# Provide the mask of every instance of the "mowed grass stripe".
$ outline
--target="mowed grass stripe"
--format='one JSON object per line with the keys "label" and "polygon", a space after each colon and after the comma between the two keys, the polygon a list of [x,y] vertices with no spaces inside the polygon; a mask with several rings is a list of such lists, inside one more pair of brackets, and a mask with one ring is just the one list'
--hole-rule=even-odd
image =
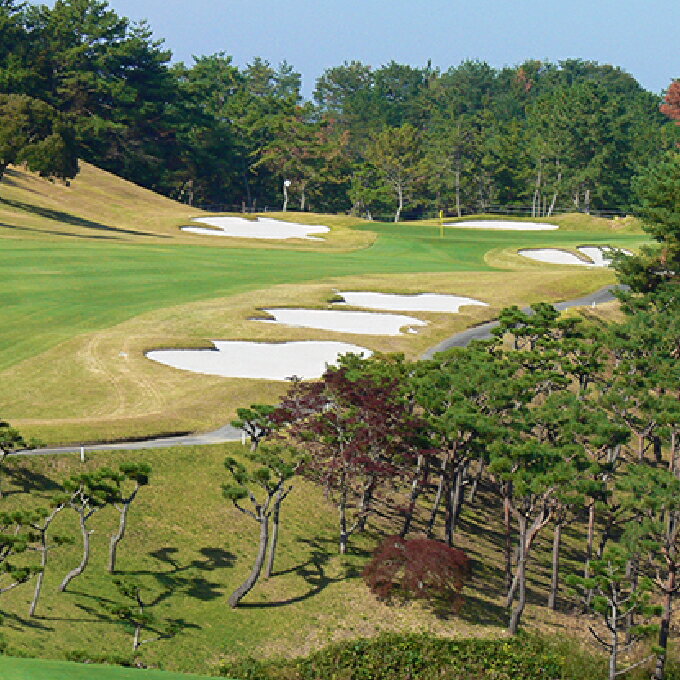
{"label": "mowed grass stripe", "polygon": [[635,248],[643,239],[638,235],[612,235],[607,233],[565,232],[514,233],[448,229],[445,239],[437,238],[437,227],[371,224],[379,236],[376,243],[368,248],[348,253],[333,253],[272,249],[234,249],[181,245],[150,245],[72,241],[46,242],[3,239],[1,243],[3,265],[0,269],[0,371],[79,334],[109,327],[148,311],[204,299],[224,297],[246,291],[267,288],[277,284],[320,280],[330,277],[382,273],[488,271],[494,269],[484,262],[484,253],[496,248],[559,246],[572,247],[585,243],[608,243]]}

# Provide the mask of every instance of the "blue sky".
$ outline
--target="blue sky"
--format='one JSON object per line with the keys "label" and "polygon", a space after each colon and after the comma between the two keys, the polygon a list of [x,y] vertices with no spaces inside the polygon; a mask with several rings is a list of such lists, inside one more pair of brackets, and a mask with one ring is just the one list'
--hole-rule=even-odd
{"label": "blue sky", "polygon": [[236,64],[243,65],[258,55],[276,64],[285,59],[303,74],[303,91],[309,97],[316,78],[324,69],[354,58],[376,67],[393,60],[421,67],[431,58],[433,65],[445,68],[468,58],[484,60],[495,66],[513,65],[529,58],[556,60],[575,57],[618,65],[636,77],[646,88],[658,93],[680,74],[680,0],[438,0],[418,3],[411,0],[108,0],[117,12],[133,19],[148,19],[157,37],[165,39],[176,60],[191,61],[191,56],[223,51],[233,56]]}

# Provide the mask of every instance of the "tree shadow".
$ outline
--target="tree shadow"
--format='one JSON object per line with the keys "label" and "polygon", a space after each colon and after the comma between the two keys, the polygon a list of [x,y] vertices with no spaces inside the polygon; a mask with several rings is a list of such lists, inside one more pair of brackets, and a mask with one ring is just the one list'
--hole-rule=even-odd
{"label": "tree shadow", "polygon": [[54,631],[52,627],[43,624],[37,619],[44,620],[48,617],[34,617],[26,618],[22,617],[17,614],[2,611],[1,616],[3,625],[16,630],[21,630],[25,627],[45,631]]}
{"label": "tree shadow", "polygon": [[0,228],[4,228],[9,229],[37,233],[41,235],[49,234],[52,235],[58,235],[89,240],[95,239],[106,240],[115,240],[120,238],[118,237],[108,235],[90,234],[86,235],[54,230],[45,231],[44,229],[38,229],[24,226],[12,225],[4,223],[0,223]]}
{"label": "tree shadow", "polygon": [[505,627],[508,622],[508,613],[507,609],[500,605],[486,601],[474,595],[465,594],[463,597],[463,603],[457,615],[460,619],[472,624],[479,624],[493,626]]}
{"label": "tree shadow", "polygon": [[167,235],[164,235],[131,229],[126,229],[118,227],[114,227],[76,216],[72,214],[58,210],[29,204],[21,201],[5,198],[0,198],[0,203],[48,219],[61,223],[64,223],[83,228],[129,235],[144,236],[151,236],[163,238],[171,238]]}
{"label": "tree shadow", "polygon": [[4,476],[16,487],[22,487],[19,489],[13,489],[3,490],[3,495],[6,496],[19,493],[28,493],[32,491],[54,492],[62,490],[62,487],[53,480],[39,472],[28,469],[23,466],[8,464],[3,471]]}
{"label": "tree shadow", "polygon": [[306,544],[310,549],[309,558],[306,562],[286,570],[273,572],[273,576],[294,573],[302,577],[310,587],[308,591],[302,594],[285,599],[272,602],[248,603],[239,603],[238,608],[249,609],[261,609],[276,608],[304,601],[319,594],[330,584],[343,581],[345,576],[334,578],[327,576],[324,568],[330,558],[330,555],[324,544],[329,542],[322,539],[298,539],[299,543]]}
{"label": "tree shadow", "polygon": [[143,570],[118,572],[122,574],[151,576],[164,590],[151,602],[152,606],[168,599],[176,593],[181,593],[195,599],[206,601],[213,600],[223,595],[222,584],[212,582],[201,576],[193,575],[187,572],[194,570],[205,571],[209,572],[214,570],[233,566],[236,556],[228,551],[218,548],[205,547],[198,551],[205,559],[195,559],[183,565],[177,558],[179,552],[177,548],[171,547],[163,547],[148,554],[169,567],[168,571],[159,571]]}

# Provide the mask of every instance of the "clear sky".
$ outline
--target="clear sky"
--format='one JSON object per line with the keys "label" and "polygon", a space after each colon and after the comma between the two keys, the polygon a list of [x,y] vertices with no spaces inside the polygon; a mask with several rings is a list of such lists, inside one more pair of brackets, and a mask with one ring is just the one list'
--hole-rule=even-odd
{"label": "clear sky", "polygon": [[680,75],[680,0],[454,0],[430,0],[426,3],[409,0],[109,0],[109,4],[119,13],[135,20],[148,19],[157,37],[165,39],[176,60],[191,62],[192,55],[206,55],[221,51],[233,56],[235,64],[242,66],[258,55],[276,64],[285,59],[302,73],[304,95],[310,96],[316,77],[326,68],[354,59],[377,67],[392,60],[422,67],[431,58],[433,65],[445,69],[467,58],[484,60],[495,66],[513,65],[530,58],[557,60],[574,57],[620,66],[639,80],[644,87],[658,93]]}

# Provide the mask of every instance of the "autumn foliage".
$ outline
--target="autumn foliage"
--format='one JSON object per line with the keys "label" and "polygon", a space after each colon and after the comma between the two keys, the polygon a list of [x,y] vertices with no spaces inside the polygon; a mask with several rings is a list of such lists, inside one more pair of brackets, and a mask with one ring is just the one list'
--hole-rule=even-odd
{"label": "autumn foliage", "polygon": [[369,588],[379,599],[390,601],[397,599],[405,600],[414,599],[428,600],[440,609],[457,611],[462,603],[461,591],[470,573],[469,559],[463,551],[449,547],[441,542],[425,538],[416,538],[408,540],[398,536],[390,536],[385,539],[374,552],[372,559],[365,568],[363,574],[365,581]]}
{"label": "autumn foliage", "polygon": [[680,125],[680,80],[676,80],[670,85],[663,103],[660,108],[661,112],[676,122],[677,125]]}

